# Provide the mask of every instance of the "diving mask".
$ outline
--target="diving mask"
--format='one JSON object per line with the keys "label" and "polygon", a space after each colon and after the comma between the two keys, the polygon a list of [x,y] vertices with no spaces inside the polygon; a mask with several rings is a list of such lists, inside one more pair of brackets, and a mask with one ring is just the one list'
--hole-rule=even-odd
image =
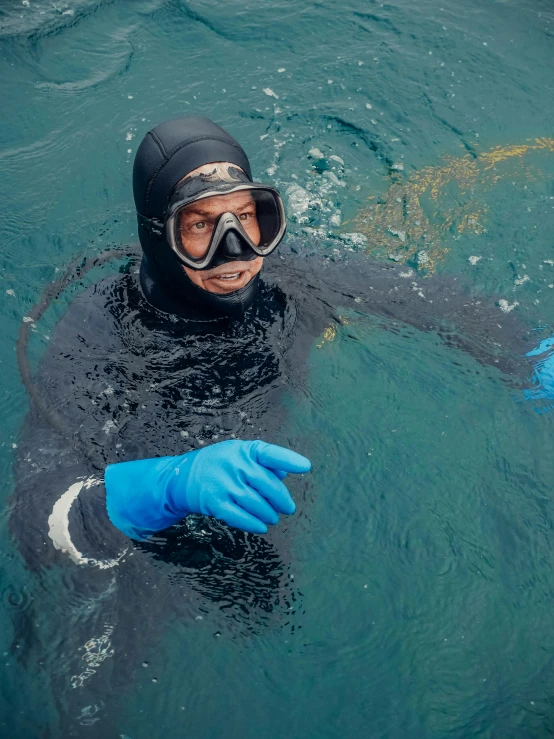
{"label": "diving mask", "polygon": [[242,251],[252,255],[248,258],[265,257],[272,253],[283,238],[286,228],[284,208],[280,194],[275,188],[250,181],[245,173],[236,166],[217,164],[210,173],[198,173],[184,178],[176,187],[170,200],[164,224],[151,220],[151,228],[162,235],[164,229],[167,242],[181,262],[192,269],[201,270],[210,268],[217,259],[217,252],[222,244],[239,241],[242,245]]}

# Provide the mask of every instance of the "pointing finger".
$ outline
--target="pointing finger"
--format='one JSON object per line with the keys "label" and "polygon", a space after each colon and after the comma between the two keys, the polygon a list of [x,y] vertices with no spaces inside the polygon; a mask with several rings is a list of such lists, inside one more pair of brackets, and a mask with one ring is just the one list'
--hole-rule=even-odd
{"label": "pointing finger", "polygon": [[277,469],[284,472],[299,473],[308,472],[311,468],[311,462],[305,457],[289,449],[260,441],[253,443],[257,445],[255,449],[255,457],[259,464],[270,469]]}

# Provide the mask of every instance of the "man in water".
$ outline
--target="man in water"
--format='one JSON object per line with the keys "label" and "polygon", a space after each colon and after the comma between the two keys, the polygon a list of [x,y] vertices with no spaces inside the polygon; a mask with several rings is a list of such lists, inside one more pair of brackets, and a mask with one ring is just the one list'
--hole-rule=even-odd
{"label": "man in water", "polygon": [[[51,611],[39,639],[46,646],[63,622],[67,639],[55,671],[54,689],[66,736],[106,736],[105,726],[114,711],[113,701],[152,646],[169,613],[193,616],[211,600],[227,614],[227,627],[249,632],[290,613],[298,596],[287,574],[287,525],[267,530],[296,507],[283,481],[287,473],[308,472],[311,463],[304,457],[274,442],[283,441],[283,393],[293,394],[303,381],[302,366],[314,339],[337,318],[333,309],[338,305],[358,316],[375,313],[394,331],[400,323],[438,332],[446,341],[469,351],[476,359],[520,380],[528,371],[528,361],[518,358],[530,347],[512,314],[499,324],[497,310],[461,293],[455,281],[428,279],[423,297],[406,268],[371,263],[364,254],[331,264],[318,257],[283,254],[284,260],[263,262],[278,246],[285,232],[284,206],[276,189],[253,182],[249,162],[242,148],[231,136],[206,118],[183,118],[161,124],[147,134],[136,155],[133,182],[142,255],[138,276],[133,268],[110,275],[78,296],[60,322],[37,377],[42,413],[32,406],[20,439],[11,527],[29,567],[41,575],[40,613]],[[65,609],[59,587],[52,588],[47,569],[54,565],[67,566],[66,595],[84,608]],[[31,606],[18,623],[21,644],[34,632],[40,612]],[[536,393],[545,385],[545,364],[536,371]],[[299,494],[309,478],[298,481]]]}
{"label": "man in water", "polygon": [[[141,243],[145,254],[141,266],[141,282],[147,301],[163,310],[197,319],[242,316],[256,298],[263,261],[279,244],[285,232],[285,215],[280,195],[276,189],[252,182],[249,162],[239,144],[209,120],[186,119],[162,124],[148,134],[137,152],[134,171],[134,188]],[[141,539],[178,522],[190,513],[210,515],[247,532],[262,534],[284,514],[292,514],[296,508],[282,480],[289,473],[310,471],[309,460],[288,450],[261,442],[230,440],[179,457],[149,460],[108,466],[105,475],[108,513],[113,524],[129,537]],[[175,176],[186,175],[175,183]]]}

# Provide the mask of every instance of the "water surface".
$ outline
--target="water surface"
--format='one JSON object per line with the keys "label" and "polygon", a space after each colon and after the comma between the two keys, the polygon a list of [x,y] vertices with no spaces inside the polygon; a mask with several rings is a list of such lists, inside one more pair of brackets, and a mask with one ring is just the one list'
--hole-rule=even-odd
{"label": "water surface", "polygon": [[[79,253],[97,254],[114,244],[136,239],[130,180],[134,152],[145,131],[163,119],[189,113],[207,115],[231,131],[248,151],[256,177],[276,183],[285,195],[292,235],[323,258],[342,259],[355,249],[412,268],[422,286],[427,275],[450,275],[494,305],[500,322],[511,307],[530,328],[551,324],[554,307],[554,132],[553,61],[554,13],[550,2],[424,0],[420,2],[310,1],[255,3],[248,0],[204,1],[45,2],[4,2],[0,11],[1,172],[0,294],[3,425],[0,453],[4,501],[13,489],[11,464],[28,401],[17,372],[14,349],[18,326],[50,279]],[[553,732],[554,580],[551,415],[538,412],[495,370],[419,331],[393,332],[369,317],[350,315],[348,324],[325,333],[310,352],[307,392],[289,396],[287,438],[296,440],[315,463],[307,497],[290,523],[291,573],[301,598],[287,622],[246,638],[228,638],[218,631],[218,614],[170,625],[129,688],[121,714],[120,734],[135,739],[157,736],[234,737],[538,737]],[[53,714],[47,670],[22,668],[12,647],[12,617],[39,597],[7,533],[7,517],[2,515],[0,535],[3,564],[0,615],[3,661],[0,718],[5,736],[38,736]],[[36,363],[69,297],[64,298],[35,330],[31,352]],[[60,619],[53,598],[45,597],[44,621]],[[59,643],[52,645],[53,664],[64,670]]]}

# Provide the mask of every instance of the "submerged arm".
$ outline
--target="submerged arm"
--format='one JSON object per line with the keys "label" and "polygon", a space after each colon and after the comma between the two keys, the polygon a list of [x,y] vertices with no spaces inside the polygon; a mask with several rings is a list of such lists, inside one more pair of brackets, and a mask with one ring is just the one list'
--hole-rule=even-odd
{"label": "submerged arm", "polygon": [[389,329],[396,324],[408,325],[425,332],[434,332],[448,345],[458,348],[474,357],[481,365],[497,367],[507,380],[519,386],[527,384],[531,371],[530,361],[524,356],[536,343],[533,333],[515,312],[504,312],[496,298],[471,295],[457,277],[435,275],[422,279],[411,268],[374,261],[361,254],[354,254],[346,259],[322,262],[321,258],[296,258],[292,265],[287,265],[286,283],[295,285],[292,289],[299,292],[316,291],[327,304],[351,309],[358,312],[383,317],[383,326]]}

